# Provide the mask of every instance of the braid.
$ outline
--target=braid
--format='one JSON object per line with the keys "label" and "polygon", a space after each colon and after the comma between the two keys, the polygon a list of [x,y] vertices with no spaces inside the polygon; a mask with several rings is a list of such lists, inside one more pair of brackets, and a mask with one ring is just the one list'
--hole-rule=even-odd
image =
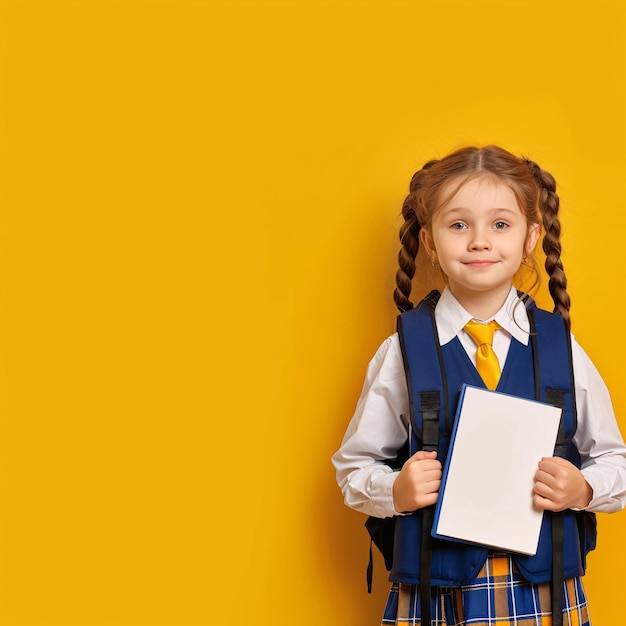
{"label": "braid", "polygon": [[417,216],[418,204],[418,193],[423,184],[425,172],[438,161],[434,160],[425,164],[422,169],[415,173],[410,184],[410,192],[403,202],[402,213],[404,222],[400,229],[399,237],[402,247],[398,254],[399,269],[396,274],[396,286],[393,296],[397,307],[402,312],[412,309],[414,305],[409,298],[412,288],[412,282],[416,269],[415,261],[419,250],[419,233],[422,227]]}
{"label": "braid", "polygon": [[558,215],[560,201],[556,191],[556,182],[550,173],[540,168],[535,162],[527,160],[528,166],[540,188],[539,206],[545,231],[542,244],[543,250],[546,255],[545,268],[549,277],[548,288],[555,305],[554,311],[559,313],[564,319],[566,326],[569,330],[571,323],[569,312],[570,306],[570,298],[566,289],[567,281],[561,259],[561,245],[560,241],[561,227]]}
{"label": "braid", "polygon": [[412,191],[405,200],[402,209],[402,215],[404,219],[399,236],[402,247],[398,254],[399,268],[396,273],[396,287],[394,291],[394,301],[401,312],[412,309],[414,305],[409,299],[412,288],[412,279],[415,274],[415,261],[419,247],[419,231],[421,227],[417,219],[415,211],[415,195]]}

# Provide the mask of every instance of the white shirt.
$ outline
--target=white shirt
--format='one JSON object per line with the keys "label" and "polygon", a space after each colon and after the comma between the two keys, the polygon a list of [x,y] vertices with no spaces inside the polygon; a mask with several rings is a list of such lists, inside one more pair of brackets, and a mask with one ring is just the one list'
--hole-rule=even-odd
{"label": "white shirt", "polygon": [[[384,462],[395,457],[407,438],[409,409],[407,385],[398,335],[394,334],[384,341],[369,364],[362,391],[354,414],[349,424],[340,448],[332,458],[340,487],[347,505],[366,514],[381,517],[397,515],[393,505],[393,484],[398,475]],[[594,492],[587,510],[598,512],[620,511],[626,503],[626,447],[617,425],[608,390],[594,365],[572,336],[572,351],[578,421],[574,442],[582,457],[582,473]],[[529,323],[525,308],[513,287],[504,305],[492,318],[503,328],[494,335],[493,348],[503,369],[512,338],[527,346]],[[470,359],[475,363],[476,345],[462,327],[473,318],[459,303],[449,290],[445,289],[435,309],[435,318],[441,346],[458,336]]]}

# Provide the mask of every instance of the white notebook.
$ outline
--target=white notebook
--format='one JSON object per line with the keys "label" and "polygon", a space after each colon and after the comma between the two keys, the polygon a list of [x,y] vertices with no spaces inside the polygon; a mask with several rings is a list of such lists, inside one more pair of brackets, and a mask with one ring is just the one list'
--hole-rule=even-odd
{"label": "white notebook", "polygon": [[462,391],[433,525],[433,536],[481,544],[529,555],[536,554],[543,513],[533,506],[534,477],[541,457],[552,457],[562,410],[554,406],[465,385]]}

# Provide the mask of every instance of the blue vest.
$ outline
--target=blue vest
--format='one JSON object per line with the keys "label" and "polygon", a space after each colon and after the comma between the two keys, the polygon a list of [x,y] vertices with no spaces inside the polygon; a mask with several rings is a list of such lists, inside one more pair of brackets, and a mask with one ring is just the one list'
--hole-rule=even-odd
{"label": "blue vest", "polygon": [[[446,460],[452,423],[463,384],[486,387],[457,337],[440,347],[433,313],[439,294],[434,291],[414,309],[402,314],[397,321],[408,384],[412,427],[411,454],[420,449],[436,449],[438,458],[443,464]],[[580,467],[580,456],[572,441],[576,428],[576,409],[571,358],[570,336],[560,316],[537,308],[528,297],[525,302],[531,324],[531,336],[526,347],[513,338],[496,391],[558,405],[563,411],[555,453]],[[526,579],[534,583],[549,582],[553,577],[553,551],[563,552],[562,574],[565,579],[584,574],[586,553],[595,547],[595,517],[591,513],[568,511],[558,514],[544,513],[537,553],[533,556],[513,554],[515,564]],[[490,548],[434,538],[430,539],[432,551],[429,583],[436,586],[459,586],[468,584],[477,576],[489,553]],[[422,551],[422,522],[425,511],[419,510],[412,514],[395,518],[395,529],[391,581],[416,584],[420,582],[420,558]],[[552,523],[557,517],[562,519],[562,532],[553,547]]]}

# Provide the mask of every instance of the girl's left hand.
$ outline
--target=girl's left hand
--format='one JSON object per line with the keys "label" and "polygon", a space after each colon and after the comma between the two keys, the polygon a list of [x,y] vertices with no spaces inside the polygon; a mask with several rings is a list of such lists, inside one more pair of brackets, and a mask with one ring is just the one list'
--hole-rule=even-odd
{"label": "girl's left hand", "polygon": [[578,468],[565,459],[558,457],[544,457],[539,464],[539,468],[535,476],[534,503],[537,508],[556,512],[571,508],[583,509],[590,503],[593,493],[591,488]]}

